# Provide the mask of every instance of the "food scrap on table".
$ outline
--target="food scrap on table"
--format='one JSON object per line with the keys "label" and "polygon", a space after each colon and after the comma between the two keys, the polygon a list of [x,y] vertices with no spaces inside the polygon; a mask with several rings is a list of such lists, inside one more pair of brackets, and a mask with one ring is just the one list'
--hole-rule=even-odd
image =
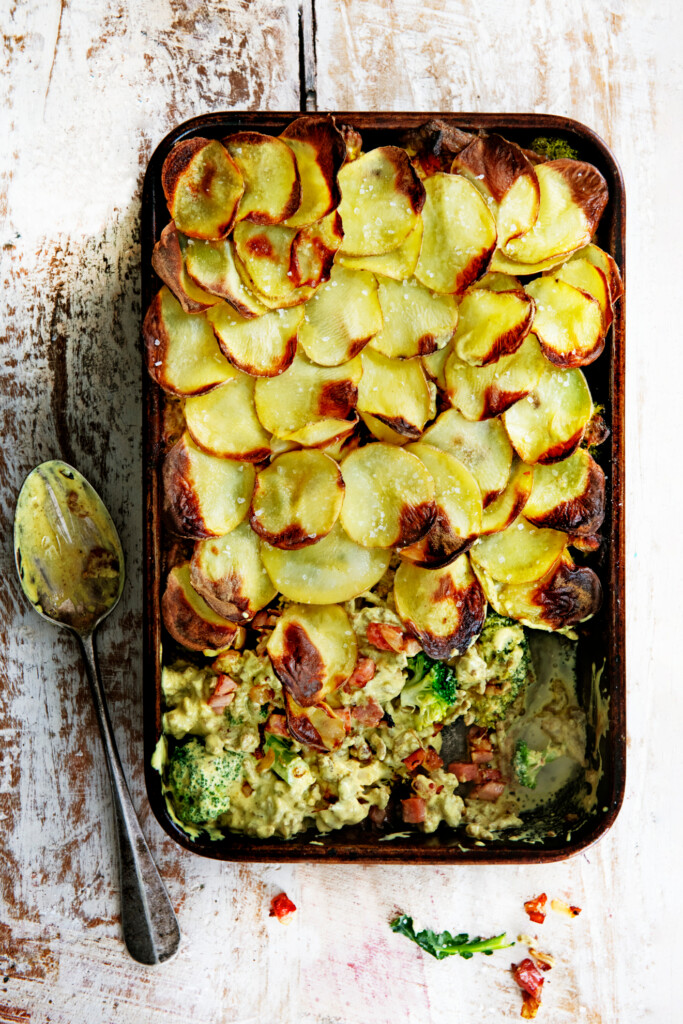
{"label": "food scrap on table", "polygon": [[297,909],[295,904],[289,898],[286,893],[282,892],[274,897],[271,901],[269,916],[277,918],[283,924],[289,924],[293,916]]}

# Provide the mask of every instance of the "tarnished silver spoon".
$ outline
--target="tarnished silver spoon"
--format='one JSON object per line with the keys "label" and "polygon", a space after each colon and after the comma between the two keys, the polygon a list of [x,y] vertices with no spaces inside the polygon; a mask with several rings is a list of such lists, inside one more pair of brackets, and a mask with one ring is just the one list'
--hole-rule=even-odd
{"label": "tarnished silver spoon", "polygon": [[112,787],[119,846],[120,890],[122,925],[127,948],[134,959],[145,964],[157,964],[174,955],[181,937],[175,913],[147,846],[133,806],[114,739],[98,665],[93,632],[119,601],[124,582],[124,557],[117,531],[101,499],[84,477],[65,462],[56,460],[42,463],[28,475],[18,496],[14,526],[15,559],[23,590],[35,610],[50,622],[66,628],[80,640],[101,733]]}

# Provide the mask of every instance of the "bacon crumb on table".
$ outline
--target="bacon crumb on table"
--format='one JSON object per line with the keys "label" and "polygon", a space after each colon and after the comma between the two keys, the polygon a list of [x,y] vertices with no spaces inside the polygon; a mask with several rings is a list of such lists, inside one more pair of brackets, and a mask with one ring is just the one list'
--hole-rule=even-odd
{"label": "bacon crumb on table", "polygon": [[541,1004],[541,996],[542,988],[545,979],[539,969],[530,958],[526,958],[518,964],[511,964],[513,977],[522,990],[523,996],[523,1006],[520,1015],[525,1019],[534,1019]]}
{"label": "bacon crumb on table", "polygon": [[288,924],[297,908],[284,892],[283,892],[272,898],[269,916],[276,917],[282,924]]}
{"label": "bacon crumb on table", "polygon": [[524,908],[531,921],[538,924],[542,924],[545,920],[546,916],[547,893],[541,893],[540,895],[524,903]]}

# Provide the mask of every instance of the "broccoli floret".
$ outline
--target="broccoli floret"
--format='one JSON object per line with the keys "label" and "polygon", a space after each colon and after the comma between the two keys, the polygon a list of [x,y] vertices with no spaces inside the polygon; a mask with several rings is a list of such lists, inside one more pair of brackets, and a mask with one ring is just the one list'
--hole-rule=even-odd
{"label": "broccoli floret", "polygon": [[274,772],[290,786],[308,770],[303,758],[291,750],[290,744],[284,739],[269,733],[266,737],[264,744],[264,752],[273,751],[275,759],[271,767]]}
{"label": "broccoli floret", "polygon": [[456,699],[457,683],[456,675],[452,668],[443,662],[431,660],[423,651],[408,660],[410,675],[401,693],[400,699],[402,707],[413,707],[417,709],[416,720],[417,728],[424,728],[433,723],[443,720],[447,715]]}
{"label": "broccoli floret", "polygon": [[475,723],[486,728],[493,728],[505,715],[522,690],[527,680],[530,667],[530,651],[524,628],[517,622],[490,611],[480,635],[472,648],[473,654],[484,660],[486,687],[482,694],[473,686],[468,691]]}
{"label": "broccoli floret", "polygon": [[556,759],[562,752],[550,744],[544,751],[532,750],[524,740],[519,740],[516,745],[512,765],[518,784],[526,788],[535,789],[537,785],[538,775],[542,767]]}
{"label": "broccoli floret", "polygon": [[241,776],[243,768],[243,754],[227,751],[220,755],[210,755],[198,740],[193,739],[186,744],[175,749],[169,765],[167,780],[178,816],[182,820],[196,824],[212,821],[229,809],[230,801],[227,791],[229,785]]}
{"label": "broccoli floret", "polygon": [[578,159],[578,153],[576,149],[569,144],[566,140],[559,138],[553,138],[540,136],[534,139],[531,144],[530,148],[534,151],[550,160],[563,159],[561,158],[574,159]]}

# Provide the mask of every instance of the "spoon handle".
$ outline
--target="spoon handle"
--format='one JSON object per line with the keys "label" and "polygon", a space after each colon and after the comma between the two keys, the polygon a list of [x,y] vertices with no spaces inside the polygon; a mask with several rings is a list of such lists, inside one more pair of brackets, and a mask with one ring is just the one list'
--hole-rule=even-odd
{"label": "spoon handle", "polygon": [[140,963],[155,964],[166,960],[174,954],[180,942],[179,926],[169,898],[146,843],[134,809],[115,742],[98,664],[93,634],[79,637],[81,644],[101,733],[112,787],[119,846],[120,890],[122,925],[125,943],[131,956]]}

